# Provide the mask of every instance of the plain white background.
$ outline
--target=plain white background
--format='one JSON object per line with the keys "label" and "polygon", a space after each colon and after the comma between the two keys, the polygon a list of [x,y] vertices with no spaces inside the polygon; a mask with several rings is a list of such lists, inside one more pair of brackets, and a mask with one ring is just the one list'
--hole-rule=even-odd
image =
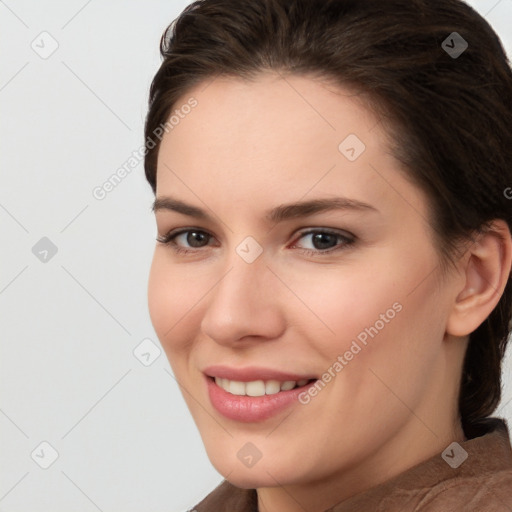
{"label": "plain white background", "polygon": [[[106,512],[181,511],[193,506],[223,478],[210,465],[197,432],[151,325],[147,308],[147,282],[156,233],[151,207],[153,195],[144,177],[143,163],[128,159],[143,145],[143,126],[150,82],[160,63],[158,48],[161,33],[189,2],[175,1],[133,2],[86,0],[41,2],[10,0],[0,2],[0,43],[2,50],[0,71],[1,143],[0,221],[3,246],[0,270],[1,345],[0,446],[0,512]],[[479,0],[468,2],[487,18],[512,56],[512,0]],[[100,201],[92,192],[127,162],[131,172]],[[508,358],[505,373],[505,394],[497,415],[512,420],[512,386]]]}

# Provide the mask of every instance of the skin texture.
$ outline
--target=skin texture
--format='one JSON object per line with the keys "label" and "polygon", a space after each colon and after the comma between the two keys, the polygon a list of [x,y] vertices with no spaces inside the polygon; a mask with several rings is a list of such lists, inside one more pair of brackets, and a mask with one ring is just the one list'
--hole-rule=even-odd
{"label": "skin texture", "polygon": [[[492,232],[471,245],[450,275],[441,277],[424,193],[408,181],[388,152],[386,134],[378,119],[347,90],[331,87],[314,78],[263,73],[252,82],[223,77],[196,86],[176,104],[176,108],[193,96],[199,104],[162,138],[157,171],[157,198],[169,195],[207,211],[214,220],[202,220],[167,210],[156,211],[158,236],[179,228],[194,228],[211,235],[196,249],[184,234],[174,241],[191,253],[177,254],[170,245],[157,243],[149,279],[148,297],[151,319],[215,468],[235,486],[258,489],[259,508],[264,512],[320,511],[381,482],[438,453],[454,441],[465,441],[457,413],[457,395],[467,337],[492,311],[503,291],[511,266],[510,234],[504,222],[496,221],[496,232],[507,236],[505,243]],[[307,405],[296,404],[265,422],[241,423],[221,417],[209,400],[202,369],[217,363],[235,367],[260,366],[284,371],[322,376],[365,328],[372,326],[397,302],[402,308]],[[335,210],[273,224],[265,219],[264,211],[283,203],[341,196],[365,202],[379,211]],[[310,235],[300,235],[307,228],[327,229],[356,237],[350,245],[334,237],[338,250],[323,254]],[[355,161],[349,161],[337,147],[350,134],[355,134],[367,147]],[[264,251],[253,263],[246,263],[235,250],[248,235],[254,238]],[[237,458],[237,452],[250,441],[263,455],[250,469]]]}

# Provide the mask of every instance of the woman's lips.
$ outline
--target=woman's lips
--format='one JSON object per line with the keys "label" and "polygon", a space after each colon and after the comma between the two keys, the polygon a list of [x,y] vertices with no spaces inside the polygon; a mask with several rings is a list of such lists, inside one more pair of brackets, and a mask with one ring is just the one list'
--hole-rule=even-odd
{"label": "woman's lips", "polygon": [[[298,404],[298,396],[317,381],[309,379],[305,385],[289,390],[261,396],[234,395],[216,384],[213,377],[205,375],[206,383],[209,396],[213,407],[221,414],[227,418],[233,420],[246,423],[262,421],[267,419],[289,407],[293,404]],[[288,374],[281,374],[279,375],[289,377],[294,375]],[[285,379],[288,380],[302,380],[300,379]],[[247,375],[245,382],[249,381]],[[240,372],[237,377],[240,379]],[[277,374],[274,371],[273,376]]]}
{"label": "woman's lips", "polygon": [[258,380],[277,380],[282,382],[287,381],[298,381],[302,379],[306,379],[309,380],[318,378],[314,375],[310,374],[305,375],[303,374],[290,373],[263,367],[252,366],[243,368],[232,367],[223,365],[213,365],[204,369],[203,373],[211,377],[225,378],[230,380],[246,382]]}

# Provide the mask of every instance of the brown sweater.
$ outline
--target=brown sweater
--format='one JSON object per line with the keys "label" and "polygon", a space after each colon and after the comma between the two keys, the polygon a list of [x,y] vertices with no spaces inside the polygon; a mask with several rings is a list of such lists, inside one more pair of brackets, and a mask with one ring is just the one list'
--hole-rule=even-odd
{"label": "brown sweater", "polygon": [[[435,456],[368,490],[358,494],[330,508],[326,512],[512,512],[512,452],[507,423],[499,418],[488,418],[478,427],[476,436]],[[256,490],[239,489],[228,482],[224,481],[192,510],[198,512],[258,512]],[[466,452],[468,457],[463,461]]]}

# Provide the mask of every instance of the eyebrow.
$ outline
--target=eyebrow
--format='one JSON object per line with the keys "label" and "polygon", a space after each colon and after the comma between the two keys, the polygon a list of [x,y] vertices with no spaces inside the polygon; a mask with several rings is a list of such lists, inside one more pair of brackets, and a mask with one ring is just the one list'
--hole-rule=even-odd
{"label": "eyebrow", "polygon": [[[333,198],[321,198],[300,202],[279,205],[265,212],[265,218],[268,222],[277,223],[287,220],[309,216],[317,213],[335,210],[349,210],[360,211],[379,212],[379,210],[373,206],[358,200],[341,197],[335,197]],[[205,220],[213,221],[213,217],[204,210],[196,206],[191,205],[170,196],[164,196],[155,199],[152,208],[153,212],[164,210],[177,212],[187,216]]]}

